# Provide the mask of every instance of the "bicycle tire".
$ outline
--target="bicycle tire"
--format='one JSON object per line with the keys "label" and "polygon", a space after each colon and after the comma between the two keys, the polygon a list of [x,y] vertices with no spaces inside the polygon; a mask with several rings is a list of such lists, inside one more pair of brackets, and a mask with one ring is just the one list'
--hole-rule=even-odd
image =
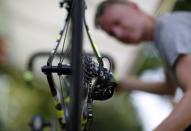
{"label": "bicycle tire", "polygon": [[71,110],[70,115],[71,119],[70,122],[70,126],[69,131],[80,131],[81,110],[82,90],[82,58],[83,40],[83,20],[84,16],[83,1],[81,0],[73,0],[74,4],[73,10],[71,14],[72,21],[71,19],[72,26],[71,39],[72,44],[71,51],[71,64],[72,68],[71,83]]}

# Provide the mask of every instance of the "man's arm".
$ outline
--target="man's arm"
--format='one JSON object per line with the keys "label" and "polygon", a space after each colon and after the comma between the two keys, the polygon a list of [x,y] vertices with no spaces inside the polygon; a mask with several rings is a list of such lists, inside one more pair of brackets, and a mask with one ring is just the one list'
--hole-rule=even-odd
{"label": "man's arm", "polygon": [[120,90],[124,90],[131,91],[136,90],[143,91],[156,94],[167,95],[174,95],[176,89],[176,85],[173,83],[171,78],[167,75],[166,74],[167,78],[166,76],[166,81],[162,82],[145,82],[141,80],[137,79],[127,78],[121,80],[118,84],[117,88]]}
{"label": "man's arm", "polygon": [[176,105],[173,111],[170,115],[170,116],[165,119],[156,129],[155,131],[182,131],[186,129],[191,123],[191,79],[190,81],[191,77],[191,55],[181,55],[178,60],[175,68],[176,68],[176,73],[178,81],[182,88],[185,93],[183,97],[180,102]]}

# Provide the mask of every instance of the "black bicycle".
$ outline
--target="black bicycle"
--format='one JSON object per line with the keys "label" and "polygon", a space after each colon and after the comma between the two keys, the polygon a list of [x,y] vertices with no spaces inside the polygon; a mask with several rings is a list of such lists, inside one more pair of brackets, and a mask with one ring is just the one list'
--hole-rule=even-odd
{"label": "black bicycle", "polygon": [[[93,113],[92,108],[93,100],[105,100],[110,98],[113,94],[116,83],[115,82],[112,73],[112,63],[108,57],[104,57],[100,54],[92,40],[86,20],[84,15],[86,7],[86,4],[84,0],[62,0],[60,3],[60,7],[66,9],[67,13],[64,26],[62,28],[59,33],[59,36],[56,41],[56,45],[49,55],[46,65],[42,67],[42,72],[46,75],[52,96],[55,102],[55,107],[57,111],[57,117],[59,122],[59,126],[60,130],[71,131],[87,131],[91,130],[92,121],[93,119]],[[53,128],[51,130],[56,130],[54,122],[43,123],[41,117],[34,117],[30,124],[32,131],[42,131],[44,127],[48,126]],[[83,30],[84,28],[91,45],[94,54],[90,55],[83,51]],[[108,60],[108,65],[106,68],[105,64],[104,59]],[[59,48],[60,44],[62,46]]]}

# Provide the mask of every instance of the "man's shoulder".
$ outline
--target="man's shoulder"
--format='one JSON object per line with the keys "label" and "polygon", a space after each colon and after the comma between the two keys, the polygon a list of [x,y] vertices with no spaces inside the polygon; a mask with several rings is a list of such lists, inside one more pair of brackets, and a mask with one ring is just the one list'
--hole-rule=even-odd
{"label": "man's shoulder", "polygon": [[164,14],[158,17],[156,21],[156,34],[157,36],[155,37],[161,37],[161,35],[167,37],[165,36],[172,35],[173,35],[181,33],[186,31],[191,32],[191,12],[185,12],[181,11],[183,12],[176,12]]}
{"label": "man's shoulder", "polygon": [[[187,34],[191,34],[191,13],[183,12],[175,12],[173,13],[169,13],[162,15],[157,18],[155,32],[155,36],[154,41],[156,45],[163,43],[163,44],[176,43],[182,41],[182,39],[183,39],[189,35]],[[188,39],[187,37],[186,39]]]}
{"label": "man's shoulder", "polygon": [[183,11],[175,11],[177,12],[166,13],[160,16],[156,19],[157,25],[158,26],[165,26],[167,25],[169,27],[173,26],[173,27],[175,26],[176,28],[177,24],[180,25],[191,25],[191,12]]}

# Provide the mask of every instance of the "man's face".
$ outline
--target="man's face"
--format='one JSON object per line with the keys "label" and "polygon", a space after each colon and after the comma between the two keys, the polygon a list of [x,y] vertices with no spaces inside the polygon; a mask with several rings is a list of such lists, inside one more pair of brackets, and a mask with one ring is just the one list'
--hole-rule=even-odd
{"label": "man's face", "polygon": [[105,30],[109,35],[113,36],[119,40],[126,43],[137,43],[141,41],[142,39],[143,32],[144,28],[143,17],[142,13],[137,9],[129,5],[123,4],[114,4],[106,7],[106,8],[103,15],[99,18],[98,23],[104,31]]}

